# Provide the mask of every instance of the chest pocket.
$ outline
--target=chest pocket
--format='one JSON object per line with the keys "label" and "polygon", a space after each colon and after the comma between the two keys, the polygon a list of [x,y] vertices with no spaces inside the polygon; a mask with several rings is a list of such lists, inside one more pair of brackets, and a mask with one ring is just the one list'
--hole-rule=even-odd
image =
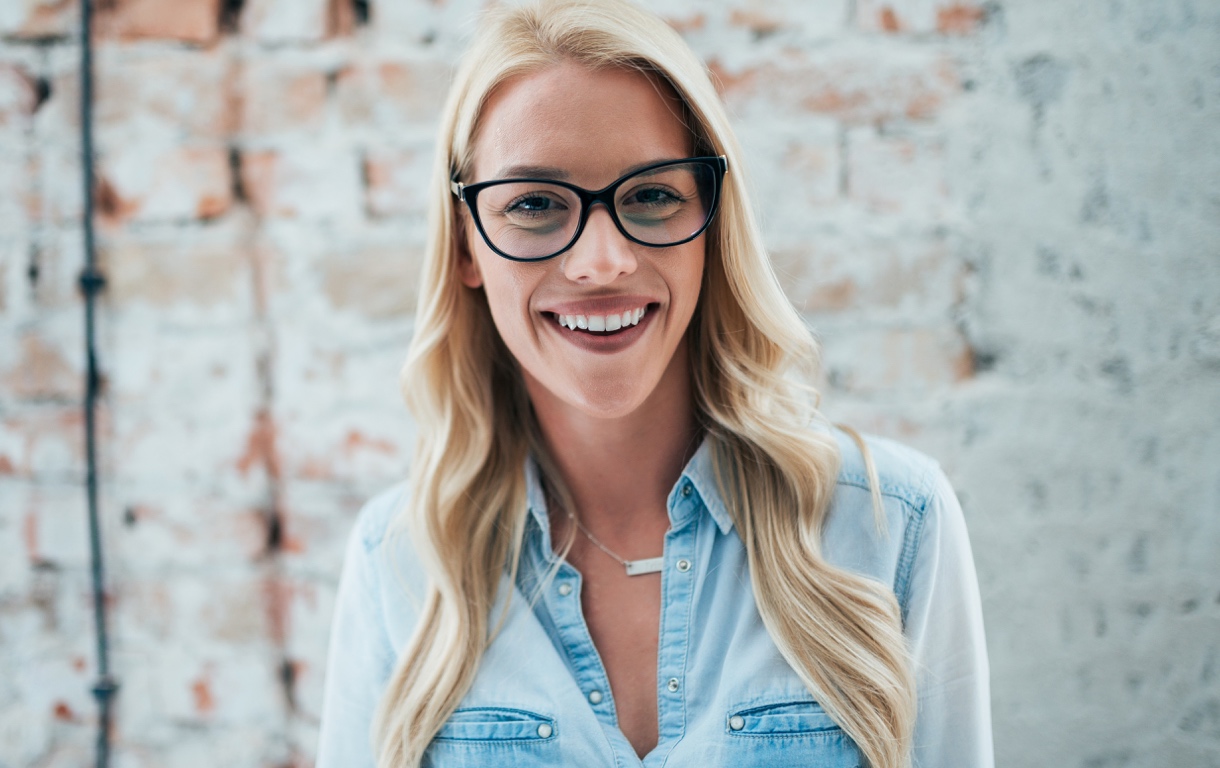
{"label": "chest pocket", "polygon": [[787,700],[768,702],[758,702],[732,708],[726,717],[722,765],[765,765],[780,767],[817,766],[821,768],[860,768],[862,762],[859,751],[855,744],[818,703],[812,700]]}
{"label": "chest pocket", "polygon": [[555,718],[520,709],[501,707],[475,707],[456,710],[436,736],[425,754],[423,765],[429,768],[496,768],[500,766],[535,765],[540,766],[559,765],[558,728]]}

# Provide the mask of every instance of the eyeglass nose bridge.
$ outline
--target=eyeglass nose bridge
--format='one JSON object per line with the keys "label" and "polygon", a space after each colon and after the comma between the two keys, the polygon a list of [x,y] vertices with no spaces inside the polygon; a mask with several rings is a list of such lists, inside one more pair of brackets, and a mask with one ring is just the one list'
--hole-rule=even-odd
{"label": "eyeglass nose bridge", "polygon": [[579,221],[571,242],[568,247],[572,247],[583,233],[586,226],[594,205],[600,203],[605,207],[616,229],[630,241],[632,241],[619,218],[615,205],[614,196],[626,179],[622,179],[605,188],[594,192],[578,189],[576,190],[581,203],[581,211]]}

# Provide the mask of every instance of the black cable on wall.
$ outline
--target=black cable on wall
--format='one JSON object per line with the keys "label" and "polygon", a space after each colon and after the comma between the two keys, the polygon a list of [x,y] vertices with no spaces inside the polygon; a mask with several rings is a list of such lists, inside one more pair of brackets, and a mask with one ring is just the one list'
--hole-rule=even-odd
{"label": "black cable on wall", "polygon": [[86,373],[84,408],[86,451],[86,487],[91,549],[92,592],[97,645],[98,677],[92,691],[100,706],[96,750],[96,766],[106,768],[109,764],[113,698],[118,688],[117,682],[111,677],[109,667],[104,573],[98,509],[98,479],[96,449],[96,411],[100,380],[97,363],[95,323],[96,297],[105,286],[105,279],[96,262],[94,219],[94,178],[92,53],[90,0],[81,0],[80,39],[80,117],[83,196],[84,266],[77,282],[84,298]]}

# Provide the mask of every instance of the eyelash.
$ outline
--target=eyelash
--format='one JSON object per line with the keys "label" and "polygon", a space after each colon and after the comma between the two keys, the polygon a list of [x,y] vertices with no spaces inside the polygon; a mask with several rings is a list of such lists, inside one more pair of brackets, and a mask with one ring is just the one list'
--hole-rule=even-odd
{"label": "eyelash", "polygon": [[537,198],[544,199],[553,204],[561,204],[563,203],[540,193],[529,193],[520,196],[509,202],[503,209],[498,212],[501,215],[510,213],[530,215],[534,215],[545,213],[545,211],[520,209],[519,207],[524,201]]}
{"label": "eyelash", "polygon": [[[671,189],[658,186],[659,187],[655,187],[633,190],[629,197],[633,197],[644,192],[658,192],[666,196],[669,201],[680,203],[687,202],[687,199],[678,194]],[[667,201],[652,201],[650,202],[642,202],[643,205],[654,205]]]}

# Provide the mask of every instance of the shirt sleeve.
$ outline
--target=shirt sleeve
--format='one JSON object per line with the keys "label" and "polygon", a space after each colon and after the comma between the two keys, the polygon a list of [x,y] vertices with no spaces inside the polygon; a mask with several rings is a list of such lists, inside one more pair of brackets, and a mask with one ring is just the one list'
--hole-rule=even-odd
{"label": "shirt sleeve", "polygon": [[978,582],[961,507],[944,473],[937,467],[932,492],[925,513],[911,572],[905,625],[917,676],[918,710],[912,759],[915,768],[994,768],[990,698],[989,671]]}
{"label": "shirt sleeve", "polygon": [[371,734],[373,715],[394,664],[395,655],[386,631],[382,608],[380,582],[375,559],[380,550],[376,542],[370,542],[362,532],[366,516],[362,514],[348,541],[332,620],[316,767],[321,768],[375,768]]}

